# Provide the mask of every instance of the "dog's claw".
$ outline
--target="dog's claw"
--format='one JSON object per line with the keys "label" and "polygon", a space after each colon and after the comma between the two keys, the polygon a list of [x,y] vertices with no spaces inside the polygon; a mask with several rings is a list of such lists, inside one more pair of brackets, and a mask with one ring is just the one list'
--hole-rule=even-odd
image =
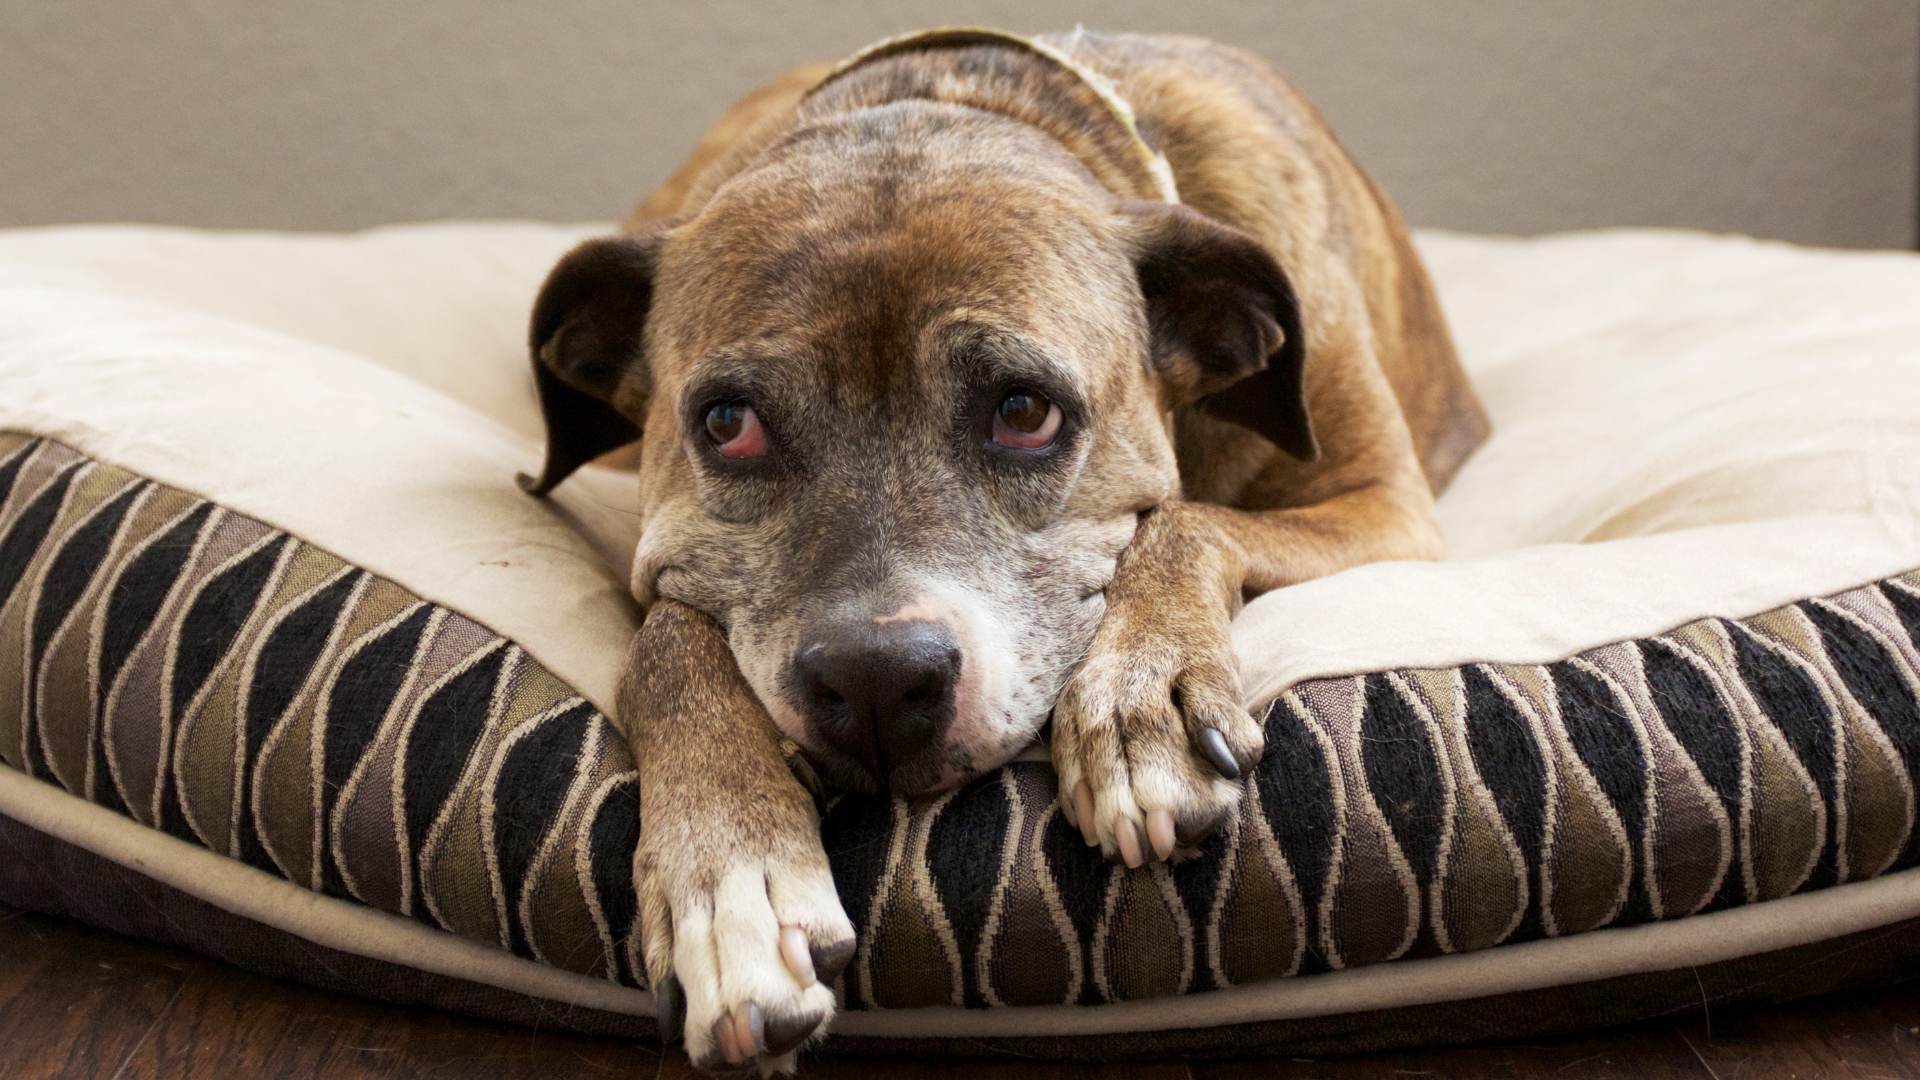
{"label": "dog's claw", "polygon": [[758,1064],[763,1075],[791,1071],[793,1063],[785,1058],[816,1032],[826,1015],[817,1010],[769,1020],[759,1004],[750,1000],[746,1005],[720,1013],[711,1026],[711,1043],[694,1065],[703,1072],[728,1072],[722,1067]]}
{"label": "dog's claw", "polygon": [[762,1054],[769,1057],[781,1057],[802,1044],[818,1027],[822,1018],[818,1013],[803,1013],[791,1017],[777,1018],[764,1024],[762,1031]]}
{"label": "dog's claw", "polygon": [[1095,811],[1091,789],[1084,779],[1075,785],[1072,797],[1076,820],[1086,845],[1091,848],[1099,848],[1100,844],[1094,817]]}
{"label": "dog's claw", "polygon": [[1131,869],[1136,869],[1144,865],[1145,860],[1140,839],[1134,822],[1124,819],[1115,822],[1115,838],[1124,864]]}
{"label": "dog's claw", "polygon": [[817,979],[830,986],[838,979],[849,963],[855,951],[856,939],[850,937],[821,946],[811,947],[810,957]]}
{"label": "dog's claw", "polygon": [[1229,781],[1240,780],[1241,770],[1226,742],[1225,736],[1219,729],[1212,727],[1202,727],[1196,741],[1203,754],[1216,771]]}
{"label": "dog's claw", "polygon": [[685,1020],[685,1000],[676,978],[669,975],[657,981],[654,987],[656,1002],[656,1021],[662,1042],[668,1044],[679,1041]]}
{"label": "dog's claw", "polygon": [[749,1057],[758,1055],[763,1037],[763,1025],[757,1003],[749,1002],[744,1008],[736,1008],[732,1013],[734,1046],[743,1060]]}
{"label": "dog's claw", "polygon": [[783,961],[796,982],[804,989],[817,983],[817,968],[812,959],[805,929],[790,925],[782,928],[780,934],[780,949]]}
{"label": "dog's claw", "polygon": [[1147,829],[1150,845],[1157,860],[1165,862],[1171,858],[1176,846],[1175,822],[1171,811],[1166,809],[1156,809],[1149,812],[1147,820]]}

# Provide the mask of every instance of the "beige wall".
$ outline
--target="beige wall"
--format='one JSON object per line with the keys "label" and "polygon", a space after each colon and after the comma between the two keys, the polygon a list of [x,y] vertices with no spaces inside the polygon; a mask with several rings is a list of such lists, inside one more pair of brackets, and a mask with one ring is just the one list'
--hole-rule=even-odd
{"label": "beige wall", "polygon": [[1292,0],[1181,0],[774,3],[625,0],[0,0],[0,225],[101,219],[328,229],[434,217],[615,218],[662,178],[731,99],[791,64],[841,55],[885,33],[935,24],[986,23],[1023,31],[1069,26],[1188,31],[1243,45],[1271,58],[1315,98],[1355,153],[1417,224],[1520,233],[1605,224],[1689,225],[1828,245],[1914,246],[1920,0]]}

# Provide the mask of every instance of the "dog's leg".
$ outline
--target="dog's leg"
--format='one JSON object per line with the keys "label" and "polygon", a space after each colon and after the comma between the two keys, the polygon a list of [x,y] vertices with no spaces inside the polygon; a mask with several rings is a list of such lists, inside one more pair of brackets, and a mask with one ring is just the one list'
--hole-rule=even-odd
{"label": "dog's leg", "polygon": [[830,1019],[836,1002],[831,985],[853,953],[854,931],[841,906],[823,848],[815,802],[784,761],[780,733],[743,679],[721,630],[709,617],[673,600],[655,602],[632,645],[618,708],[639,766],[642,831],[634,865],[648,975],[659,1001],[663,1039],[672,1039],[683,994],[686,1051],[699,1068],[757,1065],[763,1075],[792,1071],[795,1050]]}
{"label": "dog's leg", "polygon": [[1408,484],[1369,486],[1310,507],[1250,512],[1203,503],[1170,502],[1146,514],[1107,591],[1107,612],[1088,653],[1068,682],[1055,708],[1052,750],[1065,814],[1091,845],[1131,866],[1188,855],[1239,799],[1239,784],[1263,753],[1263,731],[1244,707],[1228,625],[1248,595],[1382,559],[1438,559],[1443,551],[1429,496]]}

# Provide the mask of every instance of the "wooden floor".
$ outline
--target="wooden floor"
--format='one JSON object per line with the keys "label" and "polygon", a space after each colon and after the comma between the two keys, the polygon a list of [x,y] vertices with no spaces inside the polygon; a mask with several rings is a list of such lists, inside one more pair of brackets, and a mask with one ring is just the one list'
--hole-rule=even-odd
{"label": "wooden floor", "polygon": [[[620,1077],[673,1078],[693,1075],[684,1057],[634,1044],[553,1034],[470,1021],[440,1012],[390,1007],[259,978],[178,950],[148,945],[68,922],[0,906],[0,1078],[217,1078],[499,1080]],[[1520,1044],[1326,1059],[1288,1059],[1185,1065],[1061,1066],[1035,1063],[815,1057],[804,1063],[801,1076],[815,1078],[1035,1080],[1228,1080],[1301,1077],[1317,1080],[1401,1080],[1405,1078],[1665,1078],[1849,1080],[1920,1079],[1920,982],[1891,990],[1838,996],[1770,1010]]]}

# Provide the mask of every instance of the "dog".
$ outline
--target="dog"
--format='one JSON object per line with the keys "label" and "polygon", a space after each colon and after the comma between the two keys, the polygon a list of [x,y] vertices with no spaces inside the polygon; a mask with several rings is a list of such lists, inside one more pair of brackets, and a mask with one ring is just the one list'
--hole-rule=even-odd
{"label": "dog", "polygon": [[645,962],[665,1039],[680,1031],[696,1066],[791,1070],[796,1048],[825,1027],[855,938],[822,852],[815,794],[827,788],[909,795],[950,787],[1006,762],[1046,730],[1065,817],[1093,847],[1131,867],[1189,855],[1230,808],[1263,749],[1262,729],[1243,705],[1228,625],[1245,600],[1374,560],[1442,558],[1432,500],[1490,431],[1402,221],[1309,104],[1257,57],[1187,37],[938,31],[886,41],[843,63],[793,71],[739,103],[617,236],[585,242],[555,266],[534,304],[530,348],[549,439],[544,475],[522,485],[542,495],[581,465],[635,443],[642,528],[631,588],[648,613],[629,653],[617,718],[639,762],[642,833],[635,864]]}

